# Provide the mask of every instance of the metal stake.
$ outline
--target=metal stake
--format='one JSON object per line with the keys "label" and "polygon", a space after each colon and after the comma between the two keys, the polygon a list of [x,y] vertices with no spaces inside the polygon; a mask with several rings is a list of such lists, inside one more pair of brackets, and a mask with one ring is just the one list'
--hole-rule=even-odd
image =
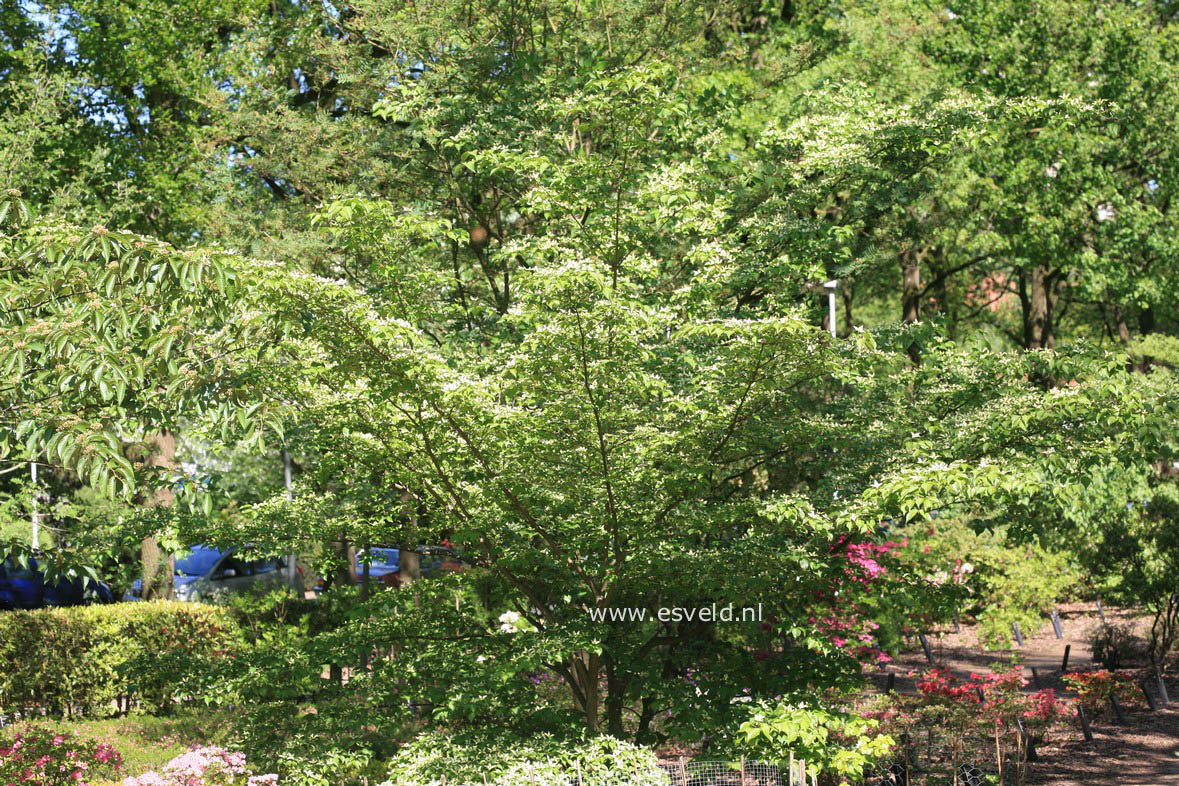
{"label": "metal stake", "polygon": [[1157,707],[1154,697],[1150,693],[1145,680],[1144,680],[1138,684],[1141,689],[1148,706],[1151,711],[1155,711]]}
{"label": "metal stake", "polygon": [[924,633],[919,633],[918,636],[926,658],[930,664],[934,664],[934,658],[929,644],[927,638]]}
{"label": "metal stake", "polygon": [[1111,693],[1110,697],[1110,701],[1116,717],[1119,723],[1125,723],[1126,719],[1120,702],[1115,694]]}
{"label": "metal stake", "polygon": [[1093,742],[1093,735],[1091,729],[1089,720],[1082,703],[1078,703],[1078,716],[1081,722],[1083,735],[1086,742]]}
{"label": "metal stake", "polygon": [[1017,724],[1020,734],[1024,741],[1026,753],[1026,758],[1027,762],[1037,762],[1038,756],[1031,736],[1027,731],[1025,726],[1022,720],[1017,720]]}

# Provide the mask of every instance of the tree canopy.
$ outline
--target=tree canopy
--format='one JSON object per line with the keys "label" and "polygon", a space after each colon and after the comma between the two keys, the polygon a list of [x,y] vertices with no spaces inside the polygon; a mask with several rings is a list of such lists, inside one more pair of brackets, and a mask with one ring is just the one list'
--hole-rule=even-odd
{"label": "tree canopy", "polygon": [[[208,665],[190,688],[214,701],[250,700],[258,724],[294,724],[309,736],[355,717],[357,695],[390,727],[429,707],[435,721],[484,727],[520,723],[551,731],[576,727],[649,741],[737,729],[749,699],[798,701],[858,684],[864,669],[886,659],[908,617],[950,615],[959,592],[899,556],[912,528],[941,517],[1064,553],[1124,597],[1165,610],[1163,638],[1174,638],[1175,417],[1174,132],[1176,30],[1170,7],[1084,0],[923,3],[567,2],[137,3],[101,2],[2,8],[0,93],[17,97],[5,112],[0,173],[13,181],[0,204],[0,461],[43,463],[64,496],[85,485],[127,505],[161,485],[194,500],[135,525],[183,541],[334,555],[352,545],[453,545],[471,570],[363,600],[335,631],[259,643],[254,659]],[[758,607],[756,622],[610,619],[608,610],[712,607]],[[178,468],[144,459],[160,431],[184,435]],[[276,448],[295,458],[294,488],[280,488]],[[837,325],[828,325],[823,282],[836,278]],[[292,697],[318,703],[317,717],[282,713]],[[348,682],[323,678],[323,664],[357,668]],[[81,543],[87,515],[69,525]]]}

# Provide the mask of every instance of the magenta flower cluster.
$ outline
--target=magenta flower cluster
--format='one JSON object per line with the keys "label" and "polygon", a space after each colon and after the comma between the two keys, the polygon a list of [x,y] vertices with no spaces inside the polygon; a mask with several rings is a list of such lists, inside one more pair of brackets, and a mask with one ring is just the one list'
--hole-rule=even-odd
{"label": "magenta flower cluster", "polygon": [[29,725],[15,734],[9,743],[0,745],[0,784],[7,786],[86,786],[93,771],[117,772],[122,763],[120,755],[109,744],[96,742],[79,736],[76,732],[64,734],[47,727]]}
{"label": "magenta flower cluster", "polygon": [[883,561],[908,545],[906,540],[877,543],[856,541],[850,534],[837,539],[831,548],[831,554],[845,561],[841,574],[835,580],[829,591],[818,593],[816,599],[820,606],[829,606],[825,613],[818,609],[809,619],[810,623],[837,648],[844,650],[859,660],[884,665],[892,658],[879,648],[875,632],[880,626],[866,617],[864,608],[856,600],[857,595],[870,594],[874,591],[873,585],[883,580],[888,571]]}

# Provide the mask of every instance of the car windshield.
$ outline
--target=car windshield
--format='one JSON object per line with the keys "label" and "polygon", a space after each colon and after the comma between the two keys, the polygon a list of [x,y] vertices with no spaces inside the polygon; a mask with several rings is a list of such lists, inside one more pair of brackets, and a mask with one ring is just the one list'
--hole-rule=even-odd
{"label": "car windshield", "polygon": [[28,579],[35,578],[37,574],[36,560],[30,560],[28,567],[23,568],[18,565],[15,560],[10,557],[0,564],[0,573],[6,573],[8,578],[15,579]]}
{"label": "car windshield", "polygon": [[398,565],[399,561],[399,550],[390,548],[371,548],[372,564]]}
{"label": "car windshield", "polygon": [[211,570],[224,553],[215,549],[199,545],[192,547],[187,555],[177,558],[175,562],[175,571],[177,575],[190,576],[204,576]]}

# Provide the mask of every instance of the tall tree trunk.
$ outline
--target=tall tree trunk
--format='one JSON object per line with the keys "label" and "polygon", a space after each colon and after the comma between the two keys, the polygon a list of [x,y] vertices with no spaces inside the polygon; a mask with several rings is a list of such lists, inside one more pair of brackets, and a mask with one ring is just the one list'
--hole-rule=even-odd
{"label": "tall tree trunk", "polygon": [[356,567],[356,549],[354,544],[346,537],[346,533],[341,532],[338,540],[332,544],[339,557],[336,573],[335,581],[343,585],[355,585],[358,581],[358,575]]}
{"label": "tall tree trunk", "polygon": [[612,659],[605,659],[606,683],[606,695],[605,702],[607,733],[617,738],[622,738],[626,735],[623,725],[623,707],[624,693],[623,686]]}
{"label": "tall tree trunk", "polygon": [[644,744],[650,744],[656,740],[651,730],[651,725],[655,717],[656,711],[655,698],[650,696],[644,696],[641,701],[641,705],[637,731],[635,737],[637,743]]}
{"label": "tall tree trunk", "polygon": [[1025,349],[1031,348],[1033,344],[1031,312],[1031,298],[1028,289],[1028,277],[1025,269],[1021,266],[1018,270],[1018,295],[1020,300],[1023,330],[1023,344]]}
{"label": "tall tree trunk", "polygon": [[587,729],[595,734],[599,727],[600,694],[599,687],[600,665],[600,655],[587,651],[580,651],[573,654],[570,672],[576,684],[575,701],[577,708],[582,714]]}
{"label": "tall tree trunk", "polygon": [[1124,344],[1128,344],[1131,339],[1131,335],[1126,318],[1125,309],[1120,305],[1114,304],[1111,309],[1116,328],[1117,335],[1120,341]]}
{"label": "tall tree trunk", "polygon": [[[142,540],[140,548],[142,589],[141,596],[145,601],[160,599],[174,599],[174,555],[163,553],[157,536],[153,535]],[[146,461],[149,466],[171,468],[175,460],[175,436],[170,432],[159,432],[150,439],[150,451]],[[174,491],[166,486],[156,490],[145,505],[168,507],[174,503]]]}
{"label": "tall tree trunk", "polygon": [[366,557],[362,567],[360,599],[365,602],[370,597],[371,570],[371,558],[372,550],[371,543],[366,542],[363,547]]}
{"label": "tall tree trunk", "polygon": [[[921,279],[920,274],[920,258],[913,249],[906,249],[901,254],[902,280],[902,319],[905,324],[914,324],[920,320]],[[920,348],[916,342],[912,342],[907,348],[907,352],[914,364],[920,364],[921,358]]]}
{"label": "tall tree trunk", "polygon": [[413,501],[409,492],[405,490],[402,494],[402,501],[406,508],[407,537],[403,541],[399,548],[399,574],[401,586],[407,586],[421,578],[418,526],[419,517],[413,507]]}
{"label": "tall tree trunk", "polygon": [[1057,297],[1058,272],[1041,265],[1032,268],[1028,280],[1031,288],[1027,295],[1025,309],[1025,339],[1028,349],[1051,349],[1055,347],[1054,311]]}
{"label": "tall tree trunk", "polygon": [[1138,320],[1140,335],[1146,335],[1156,330],[1156,321],[1154,309],[1150,306],[1145,306],[1139,311]]}
{"label": "tall tree trunk", "polygon": [[417,544],[402,544],[399,555],[399,570],[401,587],[407,586],[421,578],[420,555]]}

